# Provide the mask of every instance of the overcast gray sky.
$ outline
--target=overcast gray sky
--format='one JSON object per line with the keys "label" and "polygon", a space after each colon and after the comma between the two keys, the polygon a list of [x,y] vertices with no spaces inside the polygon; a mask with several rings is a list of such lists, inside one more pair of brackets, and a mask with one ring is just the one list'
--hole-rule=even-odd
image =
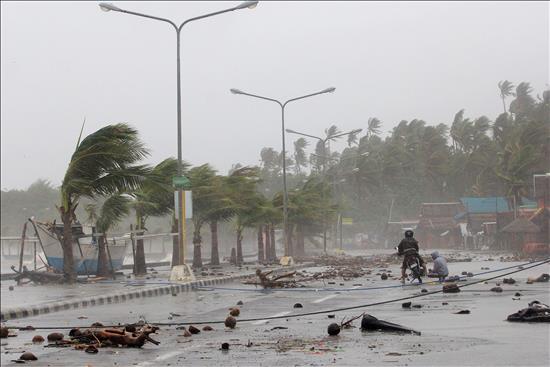
{"label": "overcast gray sky", "polygon": [[[368,117],[379,117],[386,132],[402,119],[422,118],[430,124],[449,123],[458,109],[465,108],[467,117],[489,116],[494,119],[502,108],[497,88],[498,80],[529,81],[539,94],[549,84],[549,7],[547,2],[288,2],[263,1],[253,10],[243,10],[188,24],[182,34],[183,156],[193,164],[211,163],[224,174],[235,163],[258,164],[260,148],[268,146],[281,150],[280,113],[275,104],[228,93],[231,87],[284,100],[333,86],[337,92],[294,103],[287,108],[287,127],[317,135],[333,123],[345,130],[365,127]],[[150,163],[156,163],[169,156],[176,156],[176,94],[175,32],[167,24],[119,13],[99,11],[98,2],[1,2],[1,185],[2,189],[25,188],[40,177],[59,185],[74,148],[82,122],[86,116],[85,134],[90,133],[109,123],[127,122],[138,129],[152,153]],[[113,3],[126,9],[172,19],[178,23],[190,17],[232,6],[240,2],[120,2]],[[289,135],[286,142],[290,145],[296,137]]]}

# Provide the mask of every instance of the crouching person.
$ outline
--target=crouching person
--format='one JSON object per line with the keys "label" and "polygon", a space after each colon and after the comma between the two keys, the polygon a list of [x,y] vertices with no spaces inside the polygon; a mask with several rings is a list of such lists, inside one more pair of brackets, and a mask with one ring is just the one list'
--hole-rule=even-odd
{"label": "crouching person", "polygon": [[443,256],[440,255],[438,251],[431,252],[431,256],[434,262],[433,269],[429,272],[428,277],[433,278],[439,278],[440,281],[443,281],[448,275],[449,274],[446,260]]}

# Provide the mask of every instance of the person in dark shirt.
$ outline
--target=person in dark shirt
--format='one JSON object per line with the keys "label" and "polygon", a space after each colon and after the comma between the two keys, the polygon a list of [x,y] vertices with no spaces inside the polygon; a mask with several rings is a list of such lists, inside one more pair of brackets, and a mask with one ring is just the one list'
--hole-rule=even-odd
{"label": "person in dark shirt", "polygon": [[398,248],[398,253],[401,257],[402,254],[404,257],[401,270],[402,270],[402,283],[404,283],[406,278],[406,271],[407,265],[411,257],[415,257],[419,259],[420,265],[424,272],[425,267],[424,262],[418,252],[419,250],[418,241],[414,237],[414,232],[411,230],[407,230],[405,233],[405,238],[399,243]]}

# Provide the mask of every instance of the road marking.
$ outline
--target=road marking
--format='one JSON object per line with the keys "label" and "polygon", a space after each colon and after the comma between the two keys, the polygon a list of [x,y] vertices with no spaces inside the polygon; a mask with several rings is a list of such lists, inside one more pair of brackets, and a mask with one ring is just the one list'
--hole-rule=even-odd
{"label": "road marking", "polygon": [[[277,317],[284,316],[291,313],[291,311],[285,311],[273,315],[268,317]],[[265,323],[270,320],[265,319],[264,320],[260,320],[253,323],[253,325],[260,325]]]}
{"label": "road marking", "polygon": [[[313,303],[317,304],[336,297],[340,295],[339,293],[334,293],[336,294],[329,295],[322,298],[316,300],[311,303]],[[355,286],[350,289],[354,289],[359,288],[359,286]]]}
{"label": "road marking", "polygon": [[[159,356],[152,361],[146,361],[142,363],[141,363],[137,366],[146,366],[153,365],[155,366],[160,365],[156,362],[161,362],[185,353],[189,351],[190,348],[182,348],[184,349],[169,352]],[[189,347],[194,348],[195,348],[203,346],[205,344],[197,344],[199,345],[193,345]]]}

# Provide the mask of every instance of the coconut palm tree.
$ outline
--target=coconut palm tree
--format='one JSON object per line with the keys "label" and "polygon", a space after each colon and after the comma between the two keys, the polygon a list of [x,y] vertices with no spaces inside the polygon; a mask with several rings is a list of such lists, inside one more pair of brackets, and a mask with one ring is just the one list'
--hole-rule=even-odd
{"label": "coconut palm tree", "polygon": [[237,263],[242,264],[243,260],[242,241],[244,228],[251,226],[254,221],[254,217],[258,209],[258,203],[260,194],[257,191],[257,186],[260,180],[258,167],[243,167],[232,172],[226,179],[226,185],[229,191],[229,196],[234,206],[237,243]]}
{"label": "coconut palm tree", "polygon": [[97,276],[107,276],[115,270],[110,268],[106,249],[107,239],[107,233],[126,216],[129,215],[131,199],[128,195],[118,193],[108,197],[101,206],[97,203],[93,203],[86,205],[85,209],[88,214],[89,221],[95,224],[95,231],[101,235],[98,238],[98,253]]}
{"label": "coconut palm tree", "polygon": [[135,191],[140,187],[150,170],[148,166],[135,164],[148,155],[148,151],[139,138],[137,131],[126,124],[115,124],[104,127],[88,136],[81,141],[80,136],[61,185],[61,201],[58,208],[63,224],[62,244],[63,252],[63,270],[68,281],[72,282],[76,280],[76,272],[74,267],[72,225],[76,219],[75,211],[81,198],[88,198],[93,199],[103,196],[108,196],[118,193]]}
{"label": "coconut palm tree", "polygon": [[506,114],[507,112],[506,105],[505,101],[506,97],[513,96],[514,94],[513,92],[514,86],[510,81],[506,80],[498,82],[498,87],[500,91],[500,95],[502,100],[504,113]]}
{"label": "coconut palm tree", "polygon": [[307,161],[307,157],[305,153],[305,149],[308,145],[307,139],[303,138],[298,138],[294,143],[294,153],[295,169],[295,173],[300,175],[301,171],[301,167],[306,167],[308,162]]}
{"label": "coconut palm tree", "polygon": [[[137,235],[141,235],[147,230],[146,226],[146,222],[149,217],[160,217],[172,213],[172,224],[176,231],[174,207],[174,190],[172,186],[172,179],[177,173],[178,161],[173,158],[167,158],[155,166],[150,173],[146,177],[140,189],[133,193],[134,199],[131,204],[135,212],[135,228]],[[146,273],[146,263],[143,239],[136,240],[135,269],[137,275],[142,275]],[[188,164],[183,161],[183,172],[187,172]],[[179,251],[176,238],[174,238],[173,245]]]}

